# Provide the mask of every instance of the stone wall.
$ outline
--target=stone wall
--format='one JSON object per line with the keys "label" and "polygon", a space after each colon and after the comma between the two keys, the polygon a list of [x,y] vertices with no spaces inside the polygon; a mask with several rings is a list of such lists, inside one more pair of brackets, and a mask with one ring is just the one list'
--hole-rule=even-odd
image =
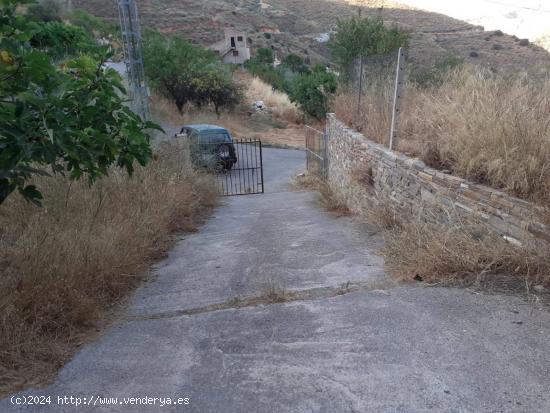
{"label": "stone wall", "polygon": [[476,216],[486,222],[488,227],[515,244],[525,244],[534,241],[544,241],[550,243],[550,227],[541,223],[542,209],[526,201],[512,197],[498,190],[470,182],[464,179],[440,172],[426,166],[422,161],[394,152],[354,131],[335,118],[335,114],[329,114],[327,121],[329,166],[328,177],[331,188],[347,203],[351,210],[360,213],[388,199],[400,210],[413,212],[425,204],[439,205],[455,209],[463,214]]}

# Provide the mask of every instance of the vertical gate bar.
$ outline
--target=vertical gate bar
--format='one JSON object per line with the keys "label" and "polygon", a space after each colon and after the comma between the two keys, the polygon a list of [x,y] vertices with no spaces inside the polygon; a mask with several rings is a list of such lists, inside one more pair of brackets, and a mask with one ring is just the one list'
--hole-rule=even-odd
{"label": "vertical gate bar", "polygon": [[258,192],[260,187],[260,175],[261,174],[257,173],[258,169],[258,139],[254,139],[254,165],[256,168],[256,192]]}
{"label": "vertical gate bar", "polygon": [[243,156],[242,151],[242,139],[239,139],[239,143],[238,148],[239,148],[241,152],[239,155],[239,165],[238,172],[239,170],[238,183],[238,192],[239,194],[242,193],[242,178],[241,174],[242,156]]}
{"label": "vertical gate bar", "polygon": [[248,152],[249,146],[248,141],[249,143],[249,138],[245,138],[246,145],[245,143],[246,160],[246,164],[245,169],[246,167],[245,182],[245,193],[249,193],[250,191],[250,176],[249,161]]}
{"label": "vertical gate bar", "polygon": [[254,166],[256,173],[256,192],[257,194],[260,190],[260,175],[258,172],[258,139],[254,139]]}
{"label": "vertical gate bar", "polygon": [[252,178],[251,184],[252,188],[252,192],[256,193],[256,188],[255,183],[257,180],[255,176],[255,170],[253,167],[252,148],[252,140],[253,139],[249,138],[249,143],[250,159],[249,157],[250,162],[251,180]]}
{"label": "vertical gate bar", "polygon": [[249,189],[253,192],[256,192],[256,188],[254,182],[256,182],[256,177],[254,176],[256,172],[252,167],[252,138],[248,138],[248,151],[250,152],[250,156],[247,152],[247,156],[250,174],[248,175],[250,178],[250,182],[251,188]]}
{"label": "vertical gate bar", "polygon": [[261,175],[262,189],[261,193],[263,194],[265,190],[264,180],[263,165],[263,155],[262,151],[263,151],[262,147],[262,143],[260,139],[259,143],[260,151],[260,159]]}
{"label": "vertical gate bar", "polygon": [[[225,192],[226,192],[228,196],[230,193],[228,185],[228,181],[230,181],[231,177],[231,170],[225,170]],[[229,174],[229,178],[228,176]]]}
{"label": "vertical gate bar", "polygon": [[309,162],[308,147],[309,149],[308,140],[308,128],[306,125],[305,130],[305,137],[306,155],[306,169],[309,173]]}

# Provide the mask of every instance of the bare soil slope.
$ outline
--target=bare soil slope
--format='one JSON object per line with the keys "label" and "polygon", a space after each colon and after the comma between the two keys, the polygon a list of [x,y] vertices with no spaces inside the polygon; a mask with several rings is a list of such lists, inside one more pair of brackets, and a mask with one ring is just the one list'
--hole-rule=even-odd
{"label": "bare soil slope", "polygon": [[[310,58],[312,62],[322,61],[329,62],[330,58],[325,44],[320,43],[315,39],[321,34],[327,32],[336,25],[338,19],[349,17],[357,13],[358,6],[362,6],[364,15],[379,15],[389,23],[395,23],[411,32],[410,58],[421,64],[431,64],[439,58],[452,53],[473,63],[488,66],[496,70],[508,68],[512,70],[530,69],[550,66],[550,55],[542,48],[533,44],[521,45],[518,38],[497,32],[487,32],[482,28],[444,15],[414,9],[391,2],[377,0],[181,0],[141,0],[139,4],[144,26],[155,27],[165,33],[179,33],[197,43],[208,45],[223,37],[223,29],[227,24],[248,32],[253,48],[272,47],[281,57],[291,52]],[[116,20],[117,13],[115,3],[111,0],[73,0],[75,5],[99,16]]]}

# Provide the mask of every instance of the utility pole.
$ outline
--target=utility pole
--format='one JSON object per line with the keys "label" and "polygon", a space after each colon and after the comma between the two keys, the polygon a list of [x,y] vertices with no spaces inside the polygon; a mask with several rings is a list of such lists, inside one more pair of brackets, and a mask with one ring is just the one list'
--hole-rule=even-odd
{"label": "utility pole", "polygon": [[134,0],[117,0],[122,38],[128,81],[128,89],[132,103],[132,110],[146,121],[150,118],[148,101],[149,93],[146,83],[142,53],[141,28],[137,6]]}

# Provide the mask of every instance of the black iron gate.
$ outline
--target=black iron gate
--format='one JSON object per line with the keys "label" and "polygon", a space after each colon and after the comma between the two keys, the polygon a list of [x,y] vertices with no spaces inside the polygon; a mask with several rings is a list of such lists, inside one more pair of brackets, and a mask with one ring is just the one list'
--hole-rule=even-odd
{"label": "black iron gate", "polygon": [[222,143],[202,144],[200,162],[211,170],[215,174],[220,195],[225,196],[259,194],[264,192],[263,160],[261,140],[255,139],[236,139],[229,143]]}

